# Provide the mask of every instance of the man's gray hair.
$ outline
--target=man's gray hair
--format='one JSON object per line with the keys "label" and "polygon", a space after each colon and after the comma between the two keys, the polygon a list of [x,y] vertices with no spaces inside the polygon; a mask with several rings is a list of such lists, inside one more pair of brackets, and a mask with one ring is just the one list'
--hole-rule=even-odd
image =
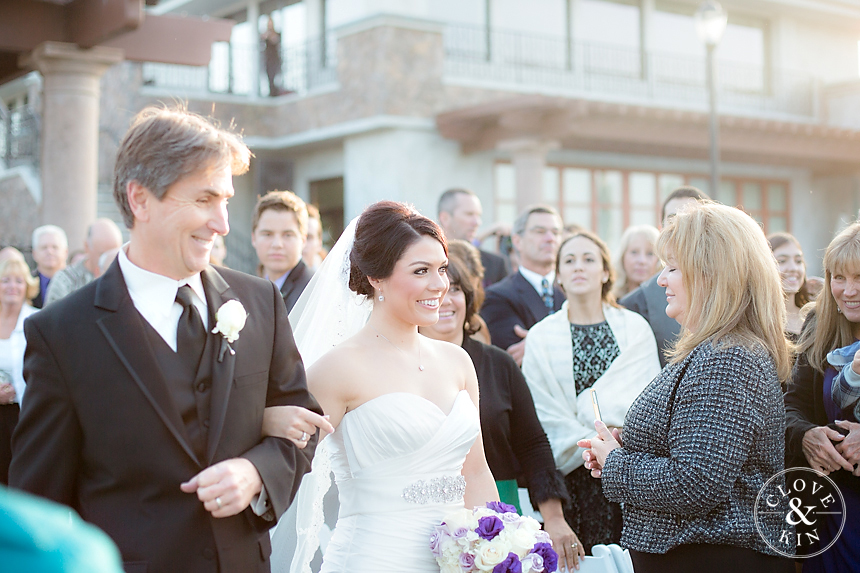
{"label": "man's gray hair", "polygon": [[452,214],[457,204],[457,199],[459,195],[467,195],[477,197],[477,196],[473,191],[463,188],[451,188],[442,193],[439,200],[437,210],[437,216],[444,212]]}
{"label": "man's gray hair", "polygon": [[67,249],[68,247],[68,241],[67,236],[64,230],[58,226],[49,224],[38,227],[32,232],[32,247],[35,249],[43,235],[50,234],[56,235]]}
{"label": "man's gray hair", "polygon": [[119,148],[115,169],[113,194],[126,227],[130,229],[134,227],[134,217],[128,202],[127,188],[130,181],[137,181],[160,201],[169,187],[182,178],[199,170],[229,166],[233,175],[241,175],[248,170],[251,152],[238,135],[220,127],[212,120],[182,109],[148,107],[136,115]]}
{"label": "man's gray hair", "polygon": [[561,219],[560,215],[556,209],[548,205],[534,205],[529,207],[521,214],[517,218],[514,222],[512,231],[514,235],[522,236],[525,231],[528,220],[531,215],[539,213],[544,214],[551,214]]}

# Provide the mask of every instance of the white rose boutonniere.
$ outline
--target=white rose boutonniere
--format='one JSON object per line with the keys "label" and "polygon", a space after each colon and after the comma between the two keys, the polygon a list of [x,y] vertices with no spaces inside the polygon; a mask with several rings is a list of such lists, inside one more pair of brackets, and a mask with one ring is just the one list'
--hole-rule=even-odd
{"label": "white rose boutonniere", "polygon": [[229,349],[232,356],[236,353],[229,345],[237,340],[239,336],[239,332],[244,328],[248,315],[243,306],[238,300],[227,300],[217,311],[215,315],[216,325],[212,333],[220,333],[223,337],[222,346],[219,355],[219,362],[223,360],[224,353]]}

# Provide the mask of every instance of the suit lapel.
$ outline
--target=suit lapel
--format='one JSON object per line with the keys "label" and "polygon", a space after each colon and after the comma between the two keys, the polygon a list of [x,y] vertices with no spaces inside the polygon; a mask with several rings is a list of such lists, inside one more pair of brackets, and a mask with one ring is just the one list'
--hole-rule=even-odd
{"label": "suit lapel", "polygon": [[296,287],[297,281],[304,274],[305,265],[301,259],[296,266],[290,271],[283,284],[280,291],[285,301]]}
{"label": "suit lapel", "polygon": [[228,351],[223,354],[223,358],[219,361],[221,355],[222,335],[210,333],[215,327],[215,313],[226,301],[237,299],[233,294],[228,284],[223,278],[213,267],[209,266],[201,273],[203,285],[209,309],[209,331],[208,336],[216,336],[217,340],[212,355],[212,393],[210,406],[211,424],[208,434],[207,457],[207,465],[211,463],[216,451],[225,420],[230,392],[234,375],[236,355]]}
{"label": "suit lapel", "polygon": [[547,315],[547,310],[541,297],[535,289],[521,273],[517,272],[515,278],[515,284],[518,292],[522,300],[532,315],[533,323],[538,322]]}
{"label": "suit lapel", "polygon": [[106,340],[163,422],[189,456],[200,466],[200,463],[191,446],[178,410],[172,398],[153,351],[146,338],[143,321],[145,320],[137,311],[130,297],[118,263],[115,261],[100,280],[97,289],[95,301],[96,306],[113,312],[96,321]]}

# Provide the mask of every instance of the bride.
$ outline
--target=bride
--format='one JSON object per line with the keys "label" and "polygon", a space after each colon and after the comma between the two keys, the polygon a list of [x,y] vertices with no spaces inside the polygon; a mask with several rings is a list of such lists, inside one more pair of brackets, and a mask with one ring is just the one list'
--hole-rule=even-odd
{"label": "bride", "polygon": [[[478,506],[499,497],[484,455],[478,416],[478,389],[475,371],[469,356],[457,346],[418,335],[418,327],[437,323],[440,303],[448,288],[446,242],[438,225],[401,203],[382,201],[365,209],[354,228],[354,242],[348,256],[349,271],[322,267],[305,293],[310,295],[296,305],[305,309],[296,326],[296,340],[307,366],[308,387],[320,403],[335,431],[321,443],[316,457],[327,457],[338,484],[340,506],[338,521],[324,557],[321,572],[368,571],[439,572],[428,543],[434,527],[454,508]],[[328,428],[327,424],[294,407],[268,408],[264,432],[305,444],[317,427]],[[347,284],[351,292],[373,301],[368,319],[349,320],[358,303],[354,301],[339,309],[328,288]],[[323,265],[339,265],[337,244]],[[301,512],[316,505],[298,502],[299,520],[309,521]],[[345,339],[316,359],[325,347],[326,338],[336,343],[340,337]],[[339,243],[352,239],[347,231]],[[328,309],[331,320],[322,319]]]}

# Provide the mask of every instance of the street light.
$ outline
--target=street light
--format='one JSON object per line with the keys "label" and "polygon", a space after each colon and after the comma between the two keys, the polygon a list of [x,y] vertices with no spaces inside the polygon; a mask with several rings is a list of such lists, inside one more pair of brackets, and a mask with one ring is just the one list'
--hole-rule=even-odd
{"label": "street light", "polygon": [[727,13],[716,0],[705,0],[695,13],[695,24],[697,33],[701,41],[705,44],[707,52],[707,74],[710,108],[710,142],[711,164],[711,196],[715,197],[718,192],[720,179],[719,172],[719,132],[717,112],[716,71],[714,52],[724,33],[727,25]]}

